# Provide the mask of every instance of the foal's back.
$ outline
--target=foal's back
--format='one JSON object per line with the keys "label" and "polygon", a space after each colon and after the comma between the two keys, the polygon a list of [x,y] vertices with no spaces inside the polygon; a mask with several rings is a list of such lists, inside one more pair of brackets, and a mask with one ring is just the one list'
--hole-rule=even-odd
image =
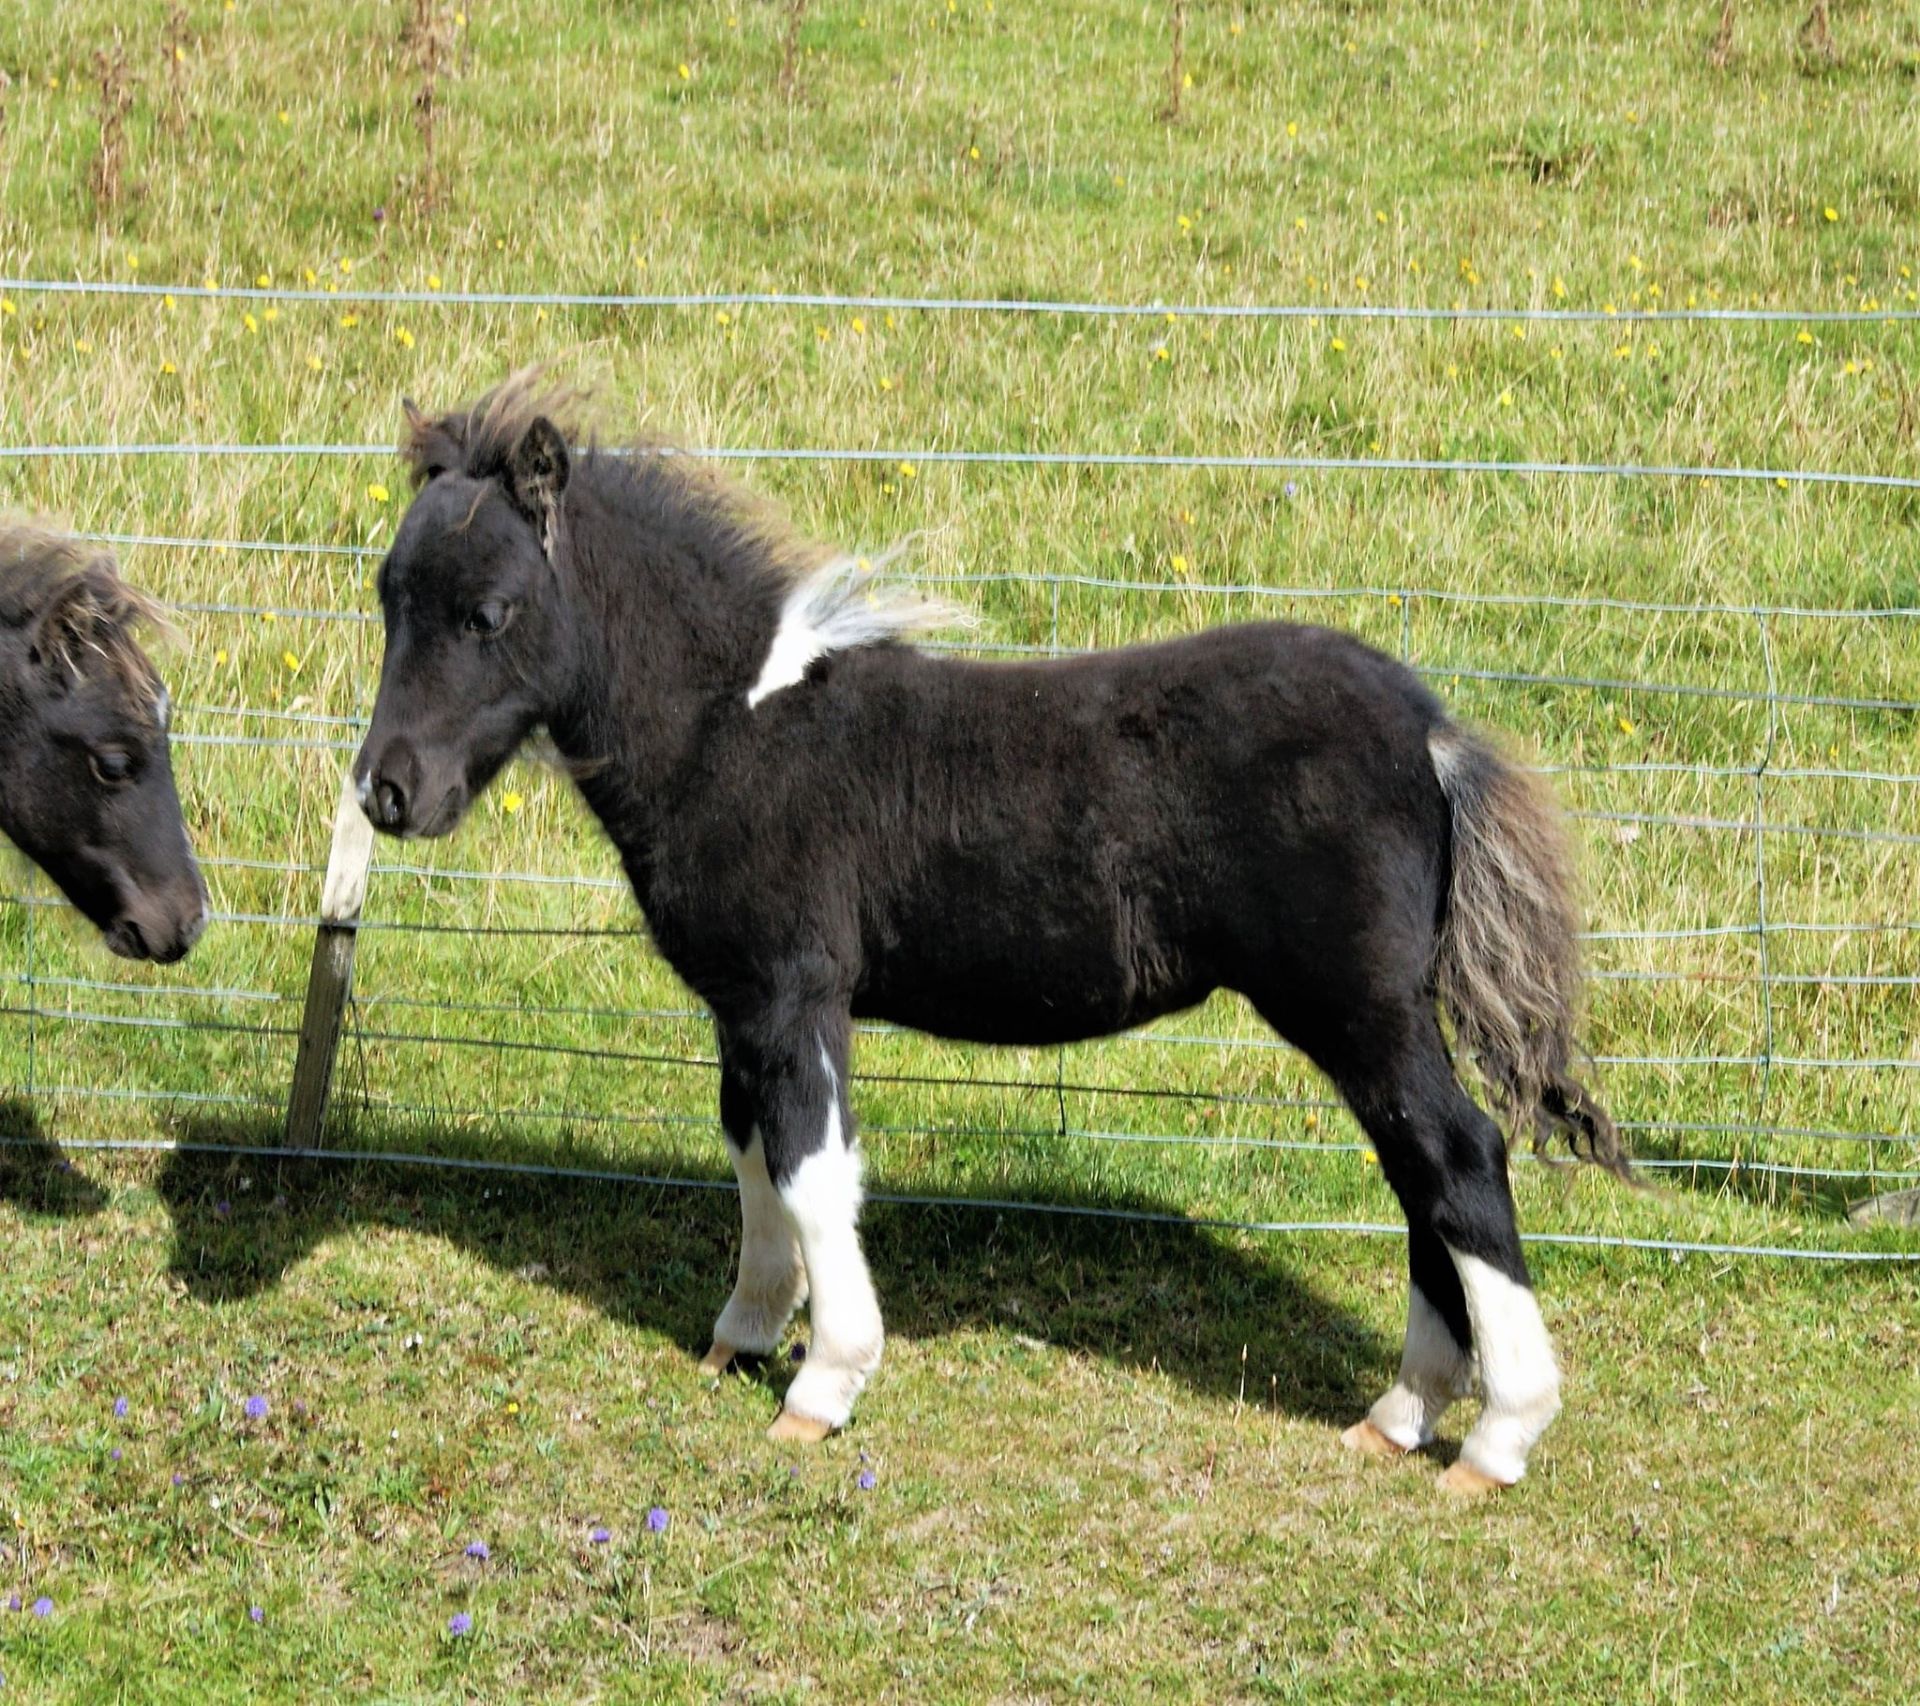
{"label": "foal's back", "polygon": [[1425,743],[1445,712],[1408,669],[1332,630],[1275,623],[1223,628],[1188,638],[1055,661],[1003,663],[932,657],[893,644],[836,654],[755,710],[747,738],[760,754],[755,805],[786,870],[807,867],[813,879],[788,884],[824,898],[815,925],[858,964],[855,1009],[952,1036],[1033,1043],[1102,1034],[1198,1001],[1218,985],[1266,990],[1293,968],[1302,976],[1370,931],[1430,932],[1438,910],[1446,810]]}

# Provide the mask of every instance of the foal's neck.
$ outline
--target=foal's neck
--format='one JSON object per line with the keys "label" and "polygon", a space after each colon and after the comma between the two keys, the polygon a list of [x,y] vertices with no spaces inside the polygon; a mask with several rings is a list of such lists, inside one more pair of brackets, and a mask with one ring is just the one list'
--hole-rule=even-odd
{"label": "foal's neck", "polygon": [[639,881],[635,861],[645,862],[684,773],[729,718],[746,715],[746,696],[766,657],[778,621],[781,586],[753,557],[750,540],[677,498],[676,482],[656,469],[625,467],[591,456],[568,498],[565,535],[576,661],[572,694],[550,720],[550,731],[588,801]]}

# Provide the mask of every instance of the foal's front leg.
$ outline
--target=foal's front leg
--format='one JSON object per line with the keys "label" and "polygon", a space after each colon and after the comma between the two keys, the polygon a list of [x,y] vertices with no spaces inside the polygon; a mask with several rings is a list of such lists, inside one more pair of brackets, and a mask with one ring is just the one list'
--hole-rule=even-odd
{"label": "foal's front leg", "polygon": [[737,1355],[766,1356],[776,1350],[794,1311],[807,1295],[806,1271],[795,1231],[769,1176],[761,1133],[751,1122],[739,1127],[727,1118],[730,1098],[723,1092],[723,1121],[741,1200],[742,1242],[737,1282],[714,1327],[712,1345],[701,1365],[703,1372],[721,1375]]}
{"label": "foal's front leg", "polygon": [[[772,1200],[762,1205],[777,1211],[804,1267],[804,1292],[810,1299],[812,1336],[808,1354],[769,1433],[776,1439],[819,1440],[848,1421],[856,1397],[880,1362],[884,1334],[880,1314],[856,1228],[861,1199],[861,1170],[845,1088],[849,1024],[844,1014],[825,1014],[790,1023],[729,1026],[723,1098],[739,1104],[725,1109],[728,1131],[757,1131],[757,1157]],[[723,1312],[710,1362],[726,1346],[725,1333],[740,1324]],[[750,1141],[736,1166],[754,1166],[756,1146]],[[747,1213],[747,1172],[742,1172],[743,1218]],[[747,1251],[743,1251],[742,1286],[748,1281]],[[762,1248],[776,1248],[774,1235],[765,1233]],[[795,1289],[789,1307],[803,1292]]]}

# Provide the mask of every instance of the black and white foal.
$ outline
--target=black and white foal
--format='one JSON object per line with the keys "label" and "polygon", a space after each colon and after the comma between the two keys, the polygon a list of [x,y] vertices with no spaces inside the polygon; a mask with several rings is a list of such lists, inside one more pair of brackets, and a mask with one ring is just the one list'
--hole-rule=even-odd
{"label": "black and white foal", "polygon": [[1503,1136],[1456,1078],[1442,1012],[1521,1132],[1561,1128],[1581,1151],[1624,1168],[1611,1122],[1568,1072],[1578,974],[1564,849],[1549,805],[1396,662],[1328,629],[1258,624],[1055,663],[990,663],[925,656],[900,640],[921,615],[753,510],[715,475],[683,459],[574,450],[523,378],[459,413],[411,420],[407,451],[420,487],[378,578],[388,641],[372,726],[355,768],[362,800],[378,828],[397,835],[445,834],[535,725],[544,723],[616,846],[661,952],[714,1013],[721,1057],[721,1112],[740,1186],[744,1235],[738,1282],[717,1322],[707,1368],[775,1349],[795,1308],[810,1301],[813,1340],[773,1432],[814,1439],[843,1424],[882,1355],[882,1320],[856,1231],[862,1179],[848,1095],[851,1020],[865,1015],[983,1043],[1051,1043],[1112,1033],[1232,988],[1324,1069],[1361,1119],[1408,1214],[1412,1296],[1401,1376],[1348,1441],[1384,1453],[1421,1447],[1478,1365],[1485,1406],[1449,1476],[1457,1488],[1515,1482],[1559,1404],[1558,1376],[1517,1237]]}

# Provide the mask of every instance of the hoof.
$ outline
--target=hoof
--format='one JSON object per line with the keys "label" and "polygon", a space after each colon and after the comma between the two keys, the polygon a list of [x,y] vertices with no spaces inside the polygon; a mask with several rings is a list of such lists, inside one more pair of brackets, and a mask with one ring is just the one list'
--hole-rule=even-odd
{"label": "hoof", "polygon": [[1341,1437],[1343,1446],[1364,1456],[1383,1458],[1394,1458],[1406,1455],[1408,1448],[1402,1446],[1386,1435],[1369,1419],[1364,1419],[1346,1430]]}
{"label": "hoof", "polygon": [[769,1440],[784,1442],[818,1443],[826,1439],[834,1430],[831,1425],[823,1421],[784,1409],[767,1430]]}
{"label": "hoof", "polygon": [[701,1374],[717,1377],[725,1373],[732,1363],[737,1353],[734,1347],[721,1341],[715,1341],[699,1365]]}
{"label": "hoof", "polygon": [[1438,1479],[1440,1488],[1448,1494],[1464,1498],[1477,1498],[1502,1489],[1506,1484],[1492,1478],[1461,1459],[1444,1471]]}

